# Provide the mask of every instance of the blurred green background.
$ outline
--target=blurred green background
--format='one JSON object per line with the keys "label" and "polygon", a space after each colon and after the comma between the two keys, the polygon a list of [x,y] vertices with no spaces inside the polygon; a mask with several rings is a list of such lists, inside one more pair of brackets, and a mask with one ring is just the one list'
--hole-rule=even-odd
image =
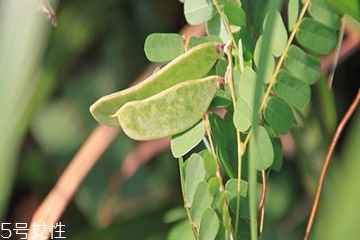
{"label": "blurred green background", "polygon": [[[89,1],[81,0],[49,2],[57,11],[58,26],[54,28],[38,9],[36,1],[2,0],[0,4],[0,182],[0,212],[3,222],[29,222],[32,214],[53,186],[61,173],[97,124],[88,111],[89,106],[101,96],[127,87],[148,64],[143,51],[143,45],[147,35],[154,32],[177,32],[185,23],[182,4],[177,0],[115,0]],[[66,225],[65,236],[69,239],[166,239],[172,224],[167,223],[164,217],[169,210],[182,205],[177,162],[168,151],[161,153],[152,161],[139,169],[121,188],[111,208],[115,217],[111,223],[101,221],[101,209],[110,178],[119,170],[123,158],[137,145],[121,133],[94,167],[83,183],[60,221]],[[360,53],[358,52],[339,66],[336,73],[332,92],[327,92],[324,79],[314,86],[312,102],[308,107],[305,126],[295,126],[282,172],[270,174],[265,219],[264,239],[300,239],[303,235],[321,165],[337,122],[351,102],[359,86]],[[325,214],[330,207],[337,190],[332,189],[332,184],[339,185],[336,181],[350,175],[346,170],[339,172],[339,166],[356,166],[360,161],[358,150],[360,117],[359,113],[352,120],[338,147],[329,172],[329,179],[323,193],[322,201]],[[345,205],[336,205],[340,213]],[[315,230],[322,232],[320,227]]]}

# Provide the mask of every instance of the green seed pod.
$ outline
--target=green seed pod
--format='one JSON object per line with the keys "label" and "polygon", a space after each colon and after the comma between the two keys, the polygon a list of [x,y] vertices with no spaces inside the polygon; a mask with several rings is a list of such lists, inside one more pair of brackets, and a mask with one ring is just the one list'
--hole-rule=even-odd
{"label": "green seed pod", "polygon": [[94,118],[100,123],[106,125],[113,126],[120,125],[117,119],[114,115],[124,104],[128,102],[147,98],[164,90],[178,83],[193,79],[197,79],[205,76],[215,63],[219,56],[222,45],[218,43],[211,42],[201,44],[193,48],[176,58],[160,70],[142,82],[132,87],[103,97],[97,101],[90,107],[90,111]]}
{"label": "green seed pod", "polygon": [[116,115],[124,132],[131,138],[135,140],[151,140],[173,135],[181,132],[191,127],[200,120],[208,108],[217,90],[217,85],[221,78],[218,76],[211,76],[201,79],[191,80],[177,84],[157,94],[145,99],[129,102],[119,109]]}

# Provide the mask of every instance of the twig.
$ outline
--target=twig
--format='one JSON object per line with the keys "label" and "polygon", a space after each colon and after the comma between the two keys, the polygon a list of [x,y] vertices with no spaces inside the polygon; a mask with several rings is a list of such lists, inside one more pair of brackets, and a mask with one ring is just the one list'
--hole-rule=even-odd
{"label": "twig", "polygon": [[353,102],[350,106],[349,108],[340,122],[336,130],[332,140],[322,168],[318,185],[316,193],[311,212],[308,222],[305,235],[304,240],[307,240],[309,236],[311,229],[315,216],[321,193],[322,187],[324,182],[325,176],[331,157],[342,131],[358,105],[360,100],[360,87],[358,91],[358,92]]}

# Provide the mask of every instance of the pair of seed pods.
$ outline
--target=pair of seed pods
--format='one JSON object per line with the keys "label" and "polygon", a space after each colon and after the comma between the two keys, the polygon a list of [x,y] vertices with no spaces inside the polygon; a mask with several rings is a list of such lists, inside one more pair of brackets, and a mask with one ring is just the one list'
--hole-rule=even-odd
{"label": "pair of seed pods", "polygon": [[222,48],[222,44],[210,42],[201,44],[187,51],[173,60],[164,67],[142,82],[130,88],[102,97],[90,107],[90,111],[94,118],[100,123],[105,125],[114,126],[120,125],[126,134],[131,138],[135,140],[151,140],[174,135],[183,131],[193,126],[204,114],[208,108],[217,90],[221,77],[217,76],[212,76],[204,77],[214,65],[218,58]]}

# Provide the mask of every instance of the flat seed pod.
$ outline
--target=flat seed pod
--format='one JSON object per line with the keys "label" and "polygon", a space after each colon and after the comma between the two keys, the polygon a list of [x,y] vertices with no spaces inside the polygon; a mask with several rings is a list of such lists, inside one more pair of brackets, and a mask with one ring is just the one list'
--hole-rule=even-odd
{"label": "flat seed pod", "polygon": [[199,45],[193,48],[176,58],[163,68],[142,82],[134,86],[129,88],[103,97],[98,100],[90,107],[90,111],[94,118],[100,123],[105,125],[114,126],[120,125],[117,119],[114,115],[124,104],[128,102],[147,98],[164,90],[178,83],[193,79],[197,79],[206,75],[215,63],[219,55],[221,47],[221,44],[212,42],[212,43],[207,42]]}
{"label": "flat seed pod", "polygon": [[202,79],[192,80],[180,83],[157,94],[143,100],[134,101],[126,103],[116,114],[122,128],[129,137],[135,140],[148,140],[157,139],[177,134],[193,126],[196,122],[200,120],[208,108],[217,90],[217,84],[219,80],[219,76],[211,76]]}

